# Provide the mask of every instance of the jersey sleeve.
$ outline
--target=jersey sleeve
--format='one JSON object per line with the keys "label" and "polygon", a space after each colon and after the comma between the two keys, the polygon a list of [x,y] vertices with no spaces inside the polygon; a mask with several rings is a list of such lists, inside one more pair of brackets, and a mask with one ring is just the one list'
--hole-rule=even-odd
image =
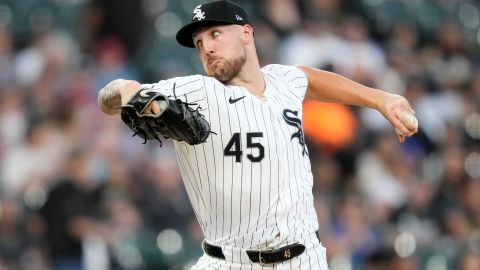
{"label": "jersey sleeve", "polygon": [[191,75],[193,76],[177,77],[160,81],[156,83],[150,84],[142,84],[142,88],[152,89],[151,91],[159,92],[166,96],[170,99],[179,99],[184,102],[192,104],[193,108],[199,106],[205,109],[206,107],[205,102],[206,98],[206,94],[205,83],[204,84],[205,77],[200,75]]}
{"label": "jersey sleeve", "polygon": [[306,74],[302,70],[297,67],[293,66],[282,65],[276,64],[272,64],[264,67],[264,69],[275,74],[280,77],[287,82],[290,86],[290,90],[292,94],[296,96],[300,99],[303,100],[306,94],[308,86],[308,80]]}

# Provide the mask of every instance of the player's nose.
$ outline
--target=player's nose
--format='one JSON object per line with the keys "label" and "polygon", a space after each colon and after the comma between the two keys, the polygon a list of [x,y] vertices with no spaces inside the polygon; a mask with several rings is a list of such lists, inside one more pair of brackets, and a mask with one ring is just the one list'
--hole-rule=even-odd
{"label": "player's nose", "polygon": [[215,45],[214,41],[210,40],[207,39],[202,42],[202,48],[206,54],[211,54],[215,53]]}

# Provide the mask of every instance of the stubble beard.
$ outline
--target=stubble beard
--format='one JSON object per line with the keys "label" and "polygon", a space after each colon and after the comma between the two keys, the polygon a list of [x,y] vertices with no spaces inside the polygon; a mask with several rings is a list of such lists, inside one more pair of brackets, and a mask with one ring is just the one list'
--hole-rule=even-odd
{"label": "stubble beard", "polygon": [[225,60],[225,59],[210,71],[208,75],[213,77],[225,84],[229,82],[239,74],[242,68],[246,61],[246,55],[242,55],[237,57],[230,60]]}

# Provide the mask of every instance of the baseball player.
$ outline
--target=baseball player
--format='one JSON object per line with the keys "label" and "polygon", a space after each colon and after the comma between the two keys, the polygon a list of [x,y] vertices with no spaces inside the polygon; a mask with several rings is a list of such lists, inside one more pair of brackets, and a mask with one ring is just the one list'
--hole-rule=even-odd
{"label": "baseball player", "polygon": [[[102,110],[109,114],[122,113],[122,120],[137,133],[142,133],[145,139],[157,138],[154,131],[150,136],[148,130],[164,132],[174,139],[178,163],[188,195],[205,238],[202,246],[204,254],[192,269],[328,269],[325,249],[318,234],[318,223],[313,202],[312,190],[313,180],[309,155],[302,128],[302,101],[306,98],[374,108],[381,112],[397,131],[400,141],[417,132],[417,123],[412,122],[414,112],[405,98],[358,84],[336,74],[302,66],[268,65],[260,68],[254,44],[254,30],[244,10],[231,2],[221,0],[196,6],[193,10],[192,21],[178,31],[176,38],[181,45],[196,49],[207,76],[197,75],[173,78],[152,84],[145,84],[119,79],[111,82],[100,91],[98,101]],[[142,120],[142,116],[150,117],[149,124],[134,122]],[[204,135],[193,132],[200,126]],[[180,111],[184,112],[182,117],[171,116]]]}

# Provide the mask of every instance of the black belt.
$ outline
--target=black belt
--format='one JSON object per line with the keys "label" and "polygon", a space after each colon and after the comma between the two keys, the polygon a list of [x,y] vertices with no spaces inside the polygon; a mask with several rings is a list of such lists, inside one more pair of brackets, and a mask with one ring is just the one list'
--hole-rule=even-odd
{"label": "black belt", "polygon": [[[249,258],[253,263],[257,263],[268,264],[277,263],[289,260],[294,258],[302,254],[305,250],[305,246],[301,244],[296,243],[289,245],[285,246],[278,249],[261,251],[247,250],[246,252]],[[217,246],[209,244],[204,241],[203,244],[203,248],[205,253],[210,256],[221,259],[226,259],[221,248]],[[317,237],[318,239],[318,232],[316,232]]]}

